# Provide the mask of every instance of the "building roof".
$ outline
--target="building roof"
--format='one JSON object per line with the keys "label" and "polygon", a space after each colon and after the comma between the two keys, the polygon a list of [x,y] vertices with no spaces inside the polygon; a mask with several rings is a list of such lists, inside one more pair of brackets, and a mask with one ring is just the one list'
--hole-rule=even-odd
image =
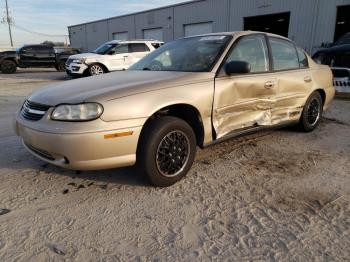
{"label": "building roof", "polygon": [[68,26],[68,29],[74,27],[80,26],[93,23],[105,21],[117,18],[125,17],[150,12],[164,9],[179,6],[186,5],[191,3],[204,1],[206,0],[192,0],[184,2],[160,7],[146,10],[138,12],[131,13],[123,15],[116,16],[103,19],[95,20],[96,21],[91,21],[74,25]]}

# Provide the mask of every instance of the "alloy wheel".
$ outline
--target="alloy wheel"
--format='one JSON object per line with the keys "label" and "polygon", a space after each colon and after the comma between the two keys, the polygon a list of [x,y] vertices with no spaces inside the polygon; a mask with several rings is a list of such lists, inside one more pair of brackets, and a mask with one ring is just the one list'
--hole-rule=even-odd
{"label": "alloy wheel", "polygon": [[178,130],[171,132],[164,136],[159,145],[156,154],[156,162],[158,171],[165,177],[174,177],[181,173],[185,167],[188,161],[190,153],[190,144],[189,139],[186,134]]}
{"label": "alloy wheel", "polygon": [[104,74],[104,71],[102,67],[98,65],[93,65],[90,70],[92,75],[97,75]]}
{"label": "alloy wheel", "polygon": [[315,98],[311,100],[307,109],[307,119],[308,123],[312,126],[316,124],[320,117],[320,104],[318,100],[318,99]]}

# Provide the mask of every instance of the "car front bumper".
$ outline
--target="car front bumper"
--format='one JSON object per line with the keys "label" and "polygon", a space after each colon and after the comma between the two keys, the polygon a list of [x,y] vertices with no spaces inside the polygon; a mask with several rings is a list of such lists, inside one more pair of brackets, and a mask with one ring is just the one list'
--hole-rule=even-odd
{"label": "car front bumper", "polygon": [[[114,168],[134,165],[136,161],[136,152],[138,140],[142,127],[140,126],[130,128],[114,129],[115,125],[111,123],[111,129],[104,127],[107,131],[99,131],[87,132],[86,130],[80,133],[73,132],[69,133],[63,133],[59,132],[55,133],[34,129],[35,122],[23,119],[19,113],[14,122],[16,134],[21,137],[25,148],[32,154],[42,160],[57,166],[75,170],[93,170]],[[67,122],[62,122],[62,126],[72,124]],[[122,133],[122,137],[117,135]]]}
{"label": "car front bumper", "polygon": [[79,63],[81,64],[73,63],[69,63],[71,64],[66,64],[65,67],[68,75],[69,74],[80,75],[84,74],[85,70],[89,68],[88,67],[86,64]]}

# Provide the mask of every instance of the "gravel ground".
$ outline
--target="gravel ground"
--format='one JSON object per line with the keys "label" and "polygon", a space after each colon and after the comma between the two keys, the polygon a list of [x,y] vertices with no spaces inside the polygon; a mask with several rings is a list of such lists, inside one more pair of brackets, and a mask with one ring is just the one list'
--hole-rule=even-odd
{"label": "gravel ground", "polygon": [[233,140],[199,151],[193,167],[186,178],[170,188],[159,189],[150,187],[145,179],[137,174],[134,168],[89,172],[75,172],[48,165],[27,153],[12,130],[12,116],[28,94],[34,90],[49,83],[68,81],[64,75],[53,70],[37,71],[22,70],[14,75],[0,75],[0,261],[146,261],[150,260],[193,261],[225,260],[238,261],[268,260],[279,261],[350,261],[350,100],[335,100],[316,131],[307,134],[288,129],[259,133]]}

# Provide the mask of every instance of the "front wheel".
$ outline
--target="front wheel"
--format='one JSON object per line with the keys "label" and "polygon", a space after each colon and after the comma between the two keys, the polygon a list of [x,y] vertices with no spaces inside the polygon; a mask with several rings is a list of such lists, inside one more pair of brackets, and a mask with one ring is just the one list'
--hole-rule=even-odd
{"label": "front wheel", "polygon": [[0,68],[1,66],[1,71],[6,74],[12,74],[16,72],[17,68],[17,66],[15,62],[9,60],[5,60],[1,63]]}
{"label": "front wheel", "polygon": [[90,76],[99,75],[106,73],[105,69],[104,68],[104,67],[99,64],[93,64],[89,66],[88,71],[88,72]]}
{"label": "front wheel", "polygon": [[321,96],[319,92],[315,92],[310,95],[310,96],[306,102],[303,109],[302,115],[299,121],[299,129],[305,132],[310,132],[314,130],[318,125],[321,119],[323,111],[323,101]]}
{"label": "front wheel", "polygon": [[137,154],[137,161],[141,171],[145,173],[153,185],[161,187],[171,186],[185,176],[191,167],[193,163],[196,151],[196,138],[191,126],[181,119],[175,117],[165,116],[156,119],[149,123],[148,124],[142,134]]}

